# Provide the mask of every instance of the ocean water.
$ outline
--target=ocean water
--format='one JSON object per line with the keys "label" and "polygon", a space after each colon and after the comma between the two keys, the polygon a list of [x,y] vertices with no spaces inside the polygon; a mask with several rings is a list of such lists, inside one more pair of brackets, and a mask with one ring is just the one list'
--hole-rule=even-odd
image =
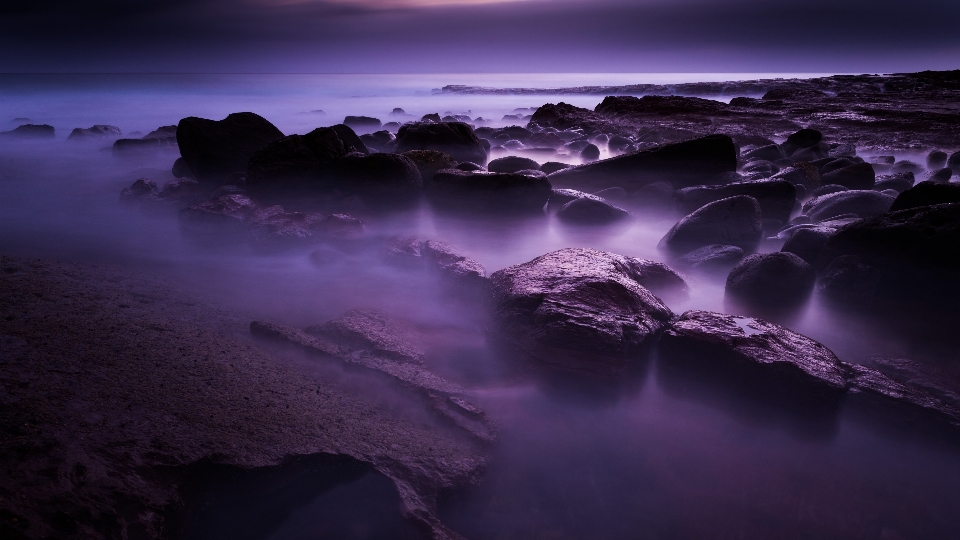
{"label": "ocean water", "polygon": [[[675,391],[660,377],[655,360],[631,384],[599,395],[551,383],[521,370],[489,343],[481,316],[446,297],[428,277],[384,265],[377,250],[336,248],[328,265],[311,263],[311,248],[267,254],[241,246],[201,246],[180,234],[175,213],[152,214],[118,204],[118,193],[139,177],[168,182],[175,153],[121,159],[102,149],[110,143],[65,141],[70,129],[108,123],[141,134],[191,115],[219,119],[234,111],[253,111],[272,121],[285,133],[299,133],[341,122],[346,115],[368,115],[387,121],[396,106],[416,118],[428,113],[463,113],[498,120],[513,111],[559,100],[592,109],[603,96],[481,96],[437,94],[432,90],[450,84],[502,87],[554,87],[790,77],[786,74],[580,74],[428,75],[0,75],[0,130],[16,128],[14,117],[54,125],[57,138],[35,141],[0,140],[0,253],[124,265],[157,275],[210,300],[260,319],[297,326],[321,322],[354,308],[376,308],[436,330],[427,352],[428,364],[440,374],[461,384],[501,427],[501,441],[489,450],[490,468],[484,483],[473,490],[444,494],[439,513],[447,523],[470,539],[794,538],[931,539],[960,538],[960,453],[954,444],[875,424],[843,411],[827,436],[811,437],[778,420],[744,413],[744,405]],[[563,247],[591,247],[665,262],[656,244],[680,215],[637,211],[626,222],[610,227],[569,227],[550,216],[515,220],[439,215],[424,207],[367,221],[371,237],[420,237],[447,242],[483,264],[489,273]],[[872,355],[914,358],[956,372],[956,338],[949,325],[853,312],[831,305],[815,295],[805,307],[776,321],[820,341],[847,362],[861,362]],[[667,302],[676,314],[688,309],[731,311],[723,296],[723,275],[689,275],[690,297]],[[301,538],[330,513],[330,493],[291,511],[289,520],[272,533],[275,540]],[[779,241],[766,241],[760,251],[779,251]]]}

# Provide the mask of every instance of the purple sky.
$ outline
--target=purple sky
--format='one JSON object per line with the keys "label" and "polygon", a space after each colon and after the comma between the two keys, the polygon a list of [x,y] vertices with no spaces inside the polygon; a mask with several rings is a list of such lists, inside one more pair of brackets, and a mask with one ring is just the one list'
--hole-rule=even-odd
{"label": "purple sky", "polygon": [[3,0],[0,4],[0,72],[634,72],[884,72],[960,68],[960,3],[955,0],[656,0],[539,0],[488,2],[481,0],[152,0]]}

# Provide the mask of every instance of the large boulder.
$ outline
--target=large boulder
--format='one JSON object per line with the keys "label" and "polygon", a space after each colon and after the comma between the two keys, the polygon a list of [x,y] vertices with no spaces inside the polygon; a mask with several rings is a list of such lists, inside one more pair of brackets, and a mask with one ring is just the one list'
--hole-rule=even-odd
{"label": "large boulder", "polygon": [[487,168],[490,172],[507,173],[514,173],[523,170],[539,170],[541,166],[535,161],[529,158],[517,156],[507,156],[492,160],[487,164]]}
{"label": "large boulder", "polygon": [[291,135],[269,143],[255,152],[250,158],[248,163],[246,181],[252,191],[270,196],[299,194],[319,188],[322,167],[320,161],[305,143],[304,138],[299,135]]}
{"label": "large boulder", "polygon": [[816,280],[816,275],[812,266],[797,255],[787,252],[775,252],[747,256],[732,269],[726,280],[726,294],[733,299],[750,305],[777,308],[791,308],[804,302],[813,290]]}
{"label": "large boulder", "polygon": [[541,212],[551,196],[551,184],[546,178],[517,174],[482,172],[468,172],[455,169],[449,169],[436,172],[427,192],[427,198],[435,208],[447,211],[473,213],[513,213],[528,214]]}
{"label": "large boulder", "polygon": [[821,187],[821,177],[817,168],[812,164],[808,162],[800,162],[783,169],[770,178],[773,180],[786,180],[797,186],[803,186],[808,193]]}
{"label": "large boulder", "polygon": [[860,217],[871,217],[889,211],[895,199],[885,194],[871,190],[847,190],[816,197],[806,202],[802,207],[802,212],[814,221],[821,221],[837,216],[848,214],[854,214]]}
{"label": "large boulder", "polygon": [[860,264],[876,269],[881,275],[877,291],[879,295],[916,300],[927,299],[952,305],[960,295],[960,285],[956,278],[960,270],[960,203],[949,203],[896,211],[860,220],[842,227],[829,239],[819,257],[818,264],[821,269],[840,256],[857,256]]}
{"label": "large boulder", "polygon": [[584,225],[596,225],[607,224],[622,220],[629,215],[627,211],[613,205],[600,197],[590,196],[586,197],[579,197],[564,204],[557,213],[558,218],[565,222]]}
{"label": "large boulder", "polygon": [[641,284],[642,278],[634,269],[634,260],[616,254],[581,248],[568,248],[544,255],[525,263],[501,270],[491,275],[495,333],[529,358],[551,367],[606,376],[624,372],[637,361],[643,349],[666,325],[672,316],[670,309]]}
{"label": "large boulder", "polygon": [[346,116],[344,120],[343,125],[347,126],[356,132],[365,133],[371,133],[380,130],[382,125],[380,119],[364,116]]}
{"label": "large boulder", "polygon": [[792,253],[812,265],[816,264],[820,253],[826,243],[832,235],[836,232],[836,228],[826,227],[806,227],[796,230],[784,243],[780,251],[787,253]]}
{"label": "large boulder", "polygon": [[784,154],[789,157],[799,150],[811,147],[820,143],[823,137],[822,133],[817,130],[804,128],[789,136],[785,142],[781,144]]}
{"label": "large boulder", "polygon": [[663,181],[669,182],[678,188],[704,184],[711,178],[725,172],[735,171],[737,164],[737,151],[732,139],[725,135],[711,135],[704,137],[661,146],[569,168],[548,175],[555,186],[582,190],[590,192],[610,187],[621,187],[629,192],[633,192],[651,183]]}
{"label": "large boulder", "polygon": [[757,200],[760,206],[763,219],[775,219],[785,223],[789,221],[790,215],[796,203],[796,188],[791,182],[783,180],[767,180],[763,181],[734,183],[722,186],[695,186],[681,189],[675,192],[674,196],[678,203],[679,209],[685,213],[689,213],[709,203],[726,198],[739,195],[747,195]]}
{"label": "large boulder", "polygon": [[255,152],[266,145],[283,137],[283,133],[268,121],[258,115],[248,112],[229,114],[225,119],[217,121],[193,117],[182,118],[177,127],[176,137],[180,152],[195,177],[202,183],[220,184],[230,173],[246,171],[248,162]]}
{"label": "large boulder", "polygon": [[660,247],[678,254],[686,253],[700,247],[713,244],[735,245],[749,251],[755,249],[762,237],[761,209],[755,198],[743,195],[739,195],[710,203],[684,217],[667,232],[660,242]]}
{"label": "large boulder", "polygon": [[865,162],[847,166],[821,175],[821,182],[823,185],[834,184],[840,185],[852,190],[867,190],[874,187],[876,180],[876,176],[873,166]]}
{"label": "large boulder", "polygon": [[939,204],[960,202],[960,184],[925,181],[919,183],[913,187],[902,192],[894,201],[890,207],[890,211],[895,211]]}
{"label": "large boulder", "polygon": [[447,153],[460,162],[470,162],[483,165],[487,162],[487,153],[470,126],[462,122],[421,122],[403,125],[397,133],[395,152],[401,153],[413,150],[435,150]]}
{"label": "large boulder", "polygon": [[420,173],[415,163],[404,155],[378,153],[367,155],[352,153],[342,158],[333,164],[333,184],[336,190],[348,196],[356,196],[371,209],[378,210],[407,208],[417,203],[423,191],[423,185]]}
{"label": "large boulder", "polygon": [[458,163],[451,155],[435,150],[411,150],[401,154],[414,162],[420,172],[424,187],[429,187],[436,172],[443,169],[452,169],[457,167]]}

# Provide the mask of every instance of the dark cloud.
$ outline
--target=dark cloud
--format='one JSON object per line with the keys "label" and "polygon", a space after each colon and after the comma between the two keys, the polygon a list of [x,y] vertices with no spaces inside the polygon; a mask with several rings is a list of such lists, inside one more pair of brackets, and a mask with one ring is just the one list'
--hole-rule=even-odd
{"label": "dark cloud", "polygon": [[921,0],[905,7],[903,1],[827,0],[788,1],[778,0],[694,0],[638,2],[603,1],[529,2],[467,6],[375,10],[354,4],[311,2],[280,5],[230,0],[97,0],[89,1],[45,0],[26,2],[15,0],[0,7],[0,71],[51,71],[352,72],[559,71],[882,71],[957,68],[960,37],[953,26],[960,15],[960,3],[942,0]]}

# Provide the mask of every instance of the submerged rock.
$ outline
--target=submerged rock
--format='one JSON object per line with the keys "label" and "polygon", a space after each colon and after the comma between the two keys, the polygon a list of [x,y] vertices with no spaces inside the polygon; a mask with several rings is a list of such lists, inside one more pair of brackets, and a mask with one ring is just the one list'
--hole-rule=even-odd
{"label": "submerged rock", "polygon": [[546,179],[520,174],[481,172],[469,172],[449,169],[437,172],[431,185],[427,191],[427,198],[433,206],[441,210],[455,212],[501,214],[533,214],[542,212],[551,194],[550,182]]}
{"label": "submerged rock", "polygon": [[528,357],[553,368],[603,375],[623,373],[638,360],[643,347],[665,326],[673,314],[655,295],[642,285],[643,274],[634,269],[637,264],[627,257],[591,249],[567,248],[538,257],[529,262],[497,271],[491,277],[495,333]]}
{"label": "submerged rock", "polygon": [[799,305],[809,298],[816,281],[816,275],[812,266],[797,255],[787,252],[775,252],[747,256],[735,266],[727,277],[725,290],[729,297],[752,306],[757,306],[788,309]]}
{"label": "submerged rock", "polygon": [[181,120],[177,126],[176,137],[180,152],[195,177],[202,183],[220,184],[230,173],[246,171],[248,162],[255,152],[266,145],[283,137],[283,133],[268,121],[258,115],[248,112],[230,114],[222,120],[217,121],[193,117],[188,117]]}
{"label": "submerged rock", "polygon": [[759,203],[752,197],[740,195],[709,203],[685,217],[672,227],[660,241],[660,247],[676,253],[685,253],[706,245],[717,244],[734,245],[749,251],[755,249],[762,236],[761,213]]}

